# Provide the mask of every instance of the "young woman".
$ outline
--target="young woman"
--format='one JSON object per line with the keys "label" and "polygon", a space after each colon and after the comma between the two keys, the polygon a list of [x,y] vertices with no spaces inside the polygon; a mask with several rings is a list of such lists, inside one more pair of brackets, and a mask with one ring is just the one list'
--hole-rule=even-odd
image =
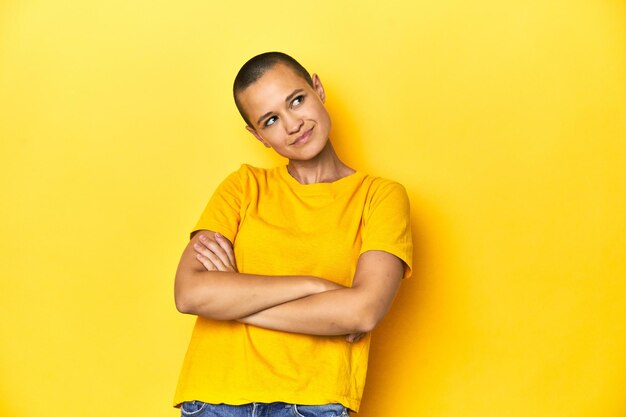
{"label": "young woman", "polygon": [[336,155],[330,140],[331,120],[324,106],[325,93],[318,75],[311,75],[290,56],[272,51],[252,58],[240,70],[234,82],[234,100],[253,137],[288,160],[286,165],[267,170],[244,165],[225,179],[214,194],[193,231],[178,267],[175,284],[176,306],[180,312],[198,316],[174,398],[184,416],[341,416],[359,409],[366,373],[371,331],[384,316],[392,302],[403,277],[411,275],[412,249],[408,198],[401,184],[357,171],[345,165]]}

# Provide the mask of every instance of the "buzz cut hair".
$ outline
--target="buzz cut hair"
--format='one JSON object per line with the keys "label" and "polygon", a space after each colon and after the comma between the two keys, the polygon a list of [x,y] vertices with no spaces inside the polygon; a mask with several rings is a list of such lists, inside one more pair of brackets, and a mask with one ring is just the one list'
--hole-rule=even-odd
{"label": "buzz cut hair", "polygon": [[269,70],[277,64],[284,64],[294,71],[294,73],[306,81],[313,88],[313,81],[308,71],[297,61],[293,57],[281,52],[267,52],[257,55],[250,59],[242,66],[234,80],[233,91],[234,101],[241,116],[249,127],[254,128],[248,117],[243,110],[238,95],[264,75]]}

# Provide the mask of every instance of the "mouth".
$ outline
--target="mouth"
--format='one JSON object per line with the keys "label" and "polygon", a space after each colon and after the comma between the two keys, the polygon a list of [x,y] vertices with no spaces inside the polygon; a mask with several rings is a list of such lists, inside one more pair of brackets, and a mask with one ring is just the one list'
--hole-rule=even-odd
{"label": "mouth", "polygon": [[311,137],[313,129],[313,126],[312,128],[308,130],[301,135],[296,138],[294,142],[291,143],[291,145],[299,145],[307,142],[310,137]]}

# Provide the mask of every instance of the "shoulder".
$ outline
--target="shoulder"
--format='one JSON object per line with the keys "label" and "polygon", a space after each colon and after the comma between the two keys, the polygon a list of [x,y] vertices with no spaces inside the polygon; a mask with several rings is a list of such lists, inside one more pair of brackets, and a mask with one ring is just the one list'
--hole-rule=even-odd
{"label": "shoulder", "polygon": [[263,168],[254,166],[247,164],[242,164],[238,170],[233,173],[237,175],[242,178],[247,178],[260,179],[269,178],[273,177],[277,175],[281,167],[267,168]]}
{"label": "shoulder", "polygon": [[396,181],[382,177],[366,175],[362,185],[365,189],[365,198],[363,215],[366,222],[374,218],[387,219],[408,218],[410,215],[410,203],[407,191],[403,185]]}
{"label": "shoulder", "polygon": [[280,171],[281,167],[269,168],[263,168],[257,167],[247,164],[242,164],[239,169],[228,175],[221,185],[233,188],[236,188],[242,193],[246,194],[259,192],[268,189],[269,186],[275,187],[277,183],[281,183],[281,176]]}
{"label": "shoulder", "polygon": [[242,164],[237,170],[232,172],[224,178],[224,183],[233,182],[244,184],[252,180],[265,177],[267,174],[267,170],[263,168],[259,168],[248,164]]}
{"label": "shoulder", "polygon": [[389,198],[395,198],[408,201],[408,195],[404,186],[398,182],[387,178],[369,175],[366,174],[362,185],[366,187],[369,201],[383,200]]}
{"label": "shoulder", "polygon": [[405,278],[411,276],[412,254],[413,248],[411,228],[411,219],[409,198],[405,187],[396,181],[380,177],[370,177],[366,180],[368,187],[367,199],[363,211],[363,243],[361,249],[361,253],[373,250],[377,250],[387,252],[401,259],[406,265],[404,273]]}

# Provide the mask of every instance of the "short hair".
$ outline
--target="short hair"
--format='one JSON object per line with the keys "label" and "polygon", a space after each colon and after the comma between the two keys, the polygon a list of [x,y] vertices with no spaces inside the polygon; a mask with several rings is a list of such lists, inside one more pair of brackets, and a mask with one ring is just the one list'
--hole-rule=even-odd
{"label": "short hair", "polygon": [[253,57],[244,64],[239,71],[234,81],[233,92],[235,103],[240,114],[249,127],[253,127],[243,109],[239,100],[238,95],[256,81],[277,64],[281,63],[292,69],[294,73],[302,78],[313,88],[313,81],[308,71],[297,61],[293,57],[281,52],[266,52]]}

